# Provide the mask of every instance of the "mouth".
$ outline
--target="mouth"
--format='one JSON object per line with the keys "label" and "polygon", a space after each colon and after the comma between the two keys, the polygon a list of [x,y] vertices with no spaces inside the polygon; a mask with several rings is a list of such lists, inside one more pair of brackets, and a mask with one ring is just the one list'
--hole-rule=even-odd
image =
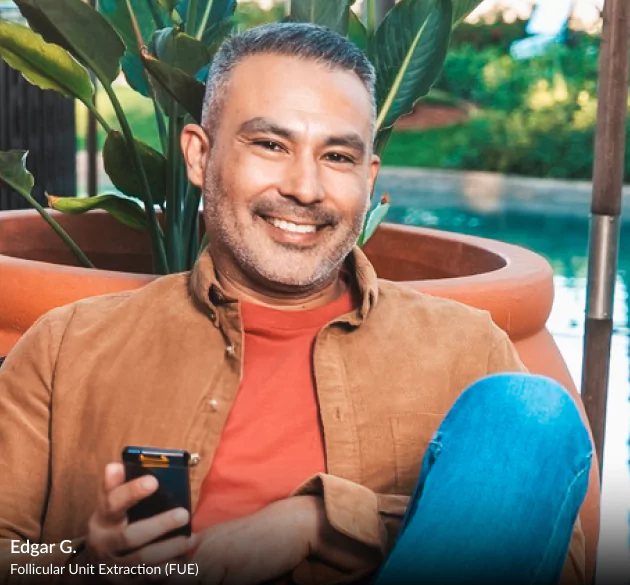
{"label": "mouth", "polygon": [[266,224],[272,228],[271,232],[274,238],[283,243],[292,244],[304,244],[313,243],[323,229],[331,225],[327,223],[320,224],[316,223],[311,223],[299,220],[291,220],[277,217],[260,215],[260,218],[264,220]]}
{"label": "mouth", "polygon": [[318,226],[317,224],[303,223],[298,223],[274,217],[265,217],[264,219],[273,226],[279,229],[292,233],[305,234],[314,233],[323,226]]}

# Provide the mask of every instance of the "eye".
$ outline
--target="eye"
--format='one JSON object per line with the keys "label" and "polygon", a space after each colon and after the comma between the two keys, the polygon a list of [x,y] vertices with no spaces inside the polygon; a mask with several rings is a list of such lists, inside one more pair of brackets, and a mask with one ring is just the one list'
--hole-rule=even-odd
{"label": "eye", "polygon": [[333,152],[325,155],[326,159],[332,162],[339,163],[353,163],[355,162],[350,156],[339,153]]}
{"label": "eye", "polygon": [[278,143],[273,141],[267,140],[257,140],[252,142],[254,145],[262,147],[263,149],[275,152],[280,152],[284,150],[282,146]]}

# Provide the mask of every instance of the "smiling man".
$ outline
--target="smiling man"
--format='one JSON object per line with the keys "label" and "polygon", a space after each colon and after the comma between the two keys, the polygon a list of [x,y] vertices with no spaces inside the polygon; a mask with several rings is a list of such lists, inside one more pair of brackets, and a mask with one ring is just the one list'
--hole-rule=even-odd
{"label": "smiling man", "polygon": [[[191,273],[164,277],[140,290],[82,301],[47,314],[17,344],[0,372],[0,470],[5,480],[0,486],[0,580],[22,582],[11,570],[11,540],[53,544],[74,539],[36,561],[53,565],[159,566],[188,555],[198,568],[197,583],[251,585],[278,580],[303,584],[362,583],[558,583],[581,583],[590,570],[578,513],[587,489],[592,448],[579,400],[548,379],[527,375],[508,338],[485,313],[378,279],[368,260],[356,246],[380,163],[373,151],[375,108],[373,69],[361,51],[335,33],[313,25],[284,23],[262,27],[228,39],[216,56],[209,77],[203,124],[186,126],[181,140],[190,180],[202,188],[209,245]],[[153,480],[124,481],[118,453],[127,444],[187,450],[195,455],[191,474],[194,536],[155,540],[189,521],[188,512],[177,510],[129,524],[126,511],[158,488]]]}

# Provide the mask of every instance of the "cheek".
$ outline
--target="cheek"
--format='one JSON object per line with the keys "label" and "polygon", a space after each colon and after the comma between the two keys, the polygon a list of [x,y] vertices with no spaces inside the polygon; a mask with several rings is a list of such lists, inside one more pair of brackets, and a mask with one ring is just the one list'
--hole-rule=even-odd
{"label": "cheek", "polygon": [[258,196],[271,188],[276,184],[279,173],[279,165],[271,163],[260,158],[240,154],[236,154],[231,157],[231,162],[225,167],[224,178],[224,187],[231,198],[246,204],[254,200]]}
{"label": "cheek", "polygon": [[353,216],[363,212],[369,203],[369,191],[366,178],[359,173],[331,171],[324,173],[326,183],[325,185],[326,191],[329,195],[329,202],[341,213],[346,216]]}

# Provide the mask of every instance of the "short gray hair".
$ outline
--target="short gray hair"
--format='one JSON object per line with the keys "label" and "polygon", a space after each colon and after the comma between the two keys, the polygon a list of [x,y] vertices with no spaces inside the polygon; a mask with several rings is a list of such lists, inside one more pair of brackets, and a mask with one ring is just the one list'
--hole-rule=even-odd
{"label": "short gray hair", "polygon": [[250,56],[265,54],[273,54],[311,60],[333,68],[354,72],[362,82],[368,92],[372,106],[372,126],[374,131],[376,115],[375,81],[376,77],[374,68],[364,53],[352,42],[334,31],[325,27],[309,23],[281,22],[256,27],[232,36],[225,40],[214,57],[208,75],[202,117],[203,125],[211,129],[215,128],[222,106],[225,92],[232,70],[244,59]]}

